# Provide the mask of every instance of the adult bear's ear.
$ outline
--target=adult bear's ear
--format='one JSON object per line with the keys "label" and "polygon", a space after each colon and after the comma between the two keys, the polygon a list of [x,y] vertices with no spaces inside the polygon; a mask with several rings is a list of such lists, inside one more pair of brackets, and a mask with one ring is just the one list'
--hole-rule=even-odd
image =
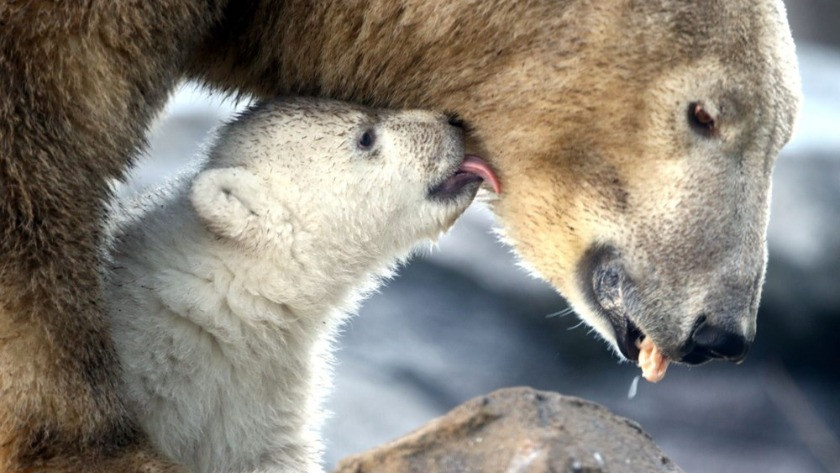
{"label": "adult bear's ear", "polygon": [[271,204],[266,200],[267,189],[265,184],[258,176],[243,168],[220,168],[203,170],[198,174],[193,182],[190,194],[191,203],[200,217],[215,234],[257,247],[269,244],[276,244],[291,238],[292,230],[286,210],[278,203]]}

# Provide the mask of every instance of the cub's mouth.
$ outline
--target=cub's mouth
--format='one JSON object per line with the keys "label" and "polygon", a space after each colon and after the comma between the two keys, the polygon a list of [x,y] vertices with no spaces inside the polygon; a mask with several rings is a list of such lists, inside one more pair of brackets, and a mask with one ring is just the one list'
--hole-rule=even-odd
{"label": "cub's mouth", "polygon": [[432,187],[428,193],[430,198],[441,200],[446,200],[454,198],[468,192],[475,192],[478,188],[478,184],[485,181],[488,182],[496,193],[501,193],[501,182],[492,167],[485,161],[477,156],[467,155],[451,175]]}

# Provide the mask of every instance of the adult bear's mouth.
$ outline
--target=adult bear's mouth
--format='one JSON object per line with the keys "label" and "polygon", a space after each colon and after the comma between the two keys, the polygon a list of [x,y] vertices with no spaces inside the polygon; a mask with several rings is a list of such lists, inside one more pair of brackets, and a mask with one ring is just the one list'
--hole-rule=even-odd
{"label": "adult bear's mouth", "polygon": [[636,296],[633,283],[623,267],[619,253],[615,248],[608,246],[598,246],[587,251],[579,270],[579,276],[589,303],[612,327],[617,348],[626,359],[636,362],[642,369],[644,378],[652,382],[657,382],[663,378],[668,365],[668,359],[650,338],[633,321],[628,314],[635,305],[633,301]]}
{"label": "adult bear's mouth", "polygon": [[454,173],[433,187],[429,191],[429,196],[438,199],[447,199],[455,197],[459,195],[472,184],[484,181],[489,182],[496,193],[501,193],[501,184],[499,179],[492,167],[485,161],[477,156],[467,155],[454,172]]}
{"label": "adult bear's mouth", "polygon": [[643,333],[630,319],[625,316],[624,318],[625,326],[622,330],[614,325],[613,326],[617,336],[619,348],[623,356],[630,360],[639,362],[640,346],[646,337]]}
{"label": "adult bear's mouth", "polygon": [[613,329],[617,346],[624,357],[633,361],[638,361],[639,349],[636,343],[641,343],[644,334],[627,315],[629,281],[622,266],[620,257],[616,249],[608,246],[599,246],[589,250],[584,258],[579,271],[580,283],[591,306],[604,318],[609,322]]}

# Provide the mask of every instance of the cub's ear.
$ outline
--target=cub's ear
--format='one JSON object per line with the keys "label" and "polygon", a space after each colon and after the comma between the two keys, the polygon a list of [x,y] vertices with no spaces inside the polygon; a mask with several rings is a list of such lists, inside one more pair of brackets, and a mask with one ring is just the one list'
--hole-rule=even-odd
{"label": "cub's ear", "polygon": [[270,243],[279,243],[275,240],[291,237],[291,230],[288,214],[282,206],[268,201],[266,184],[257,176],[244,168],[221,168],[201,171],[193,182],[190,194],[190,200],[199,217],[204,220],[210,230],[217,235],[258,246]]}

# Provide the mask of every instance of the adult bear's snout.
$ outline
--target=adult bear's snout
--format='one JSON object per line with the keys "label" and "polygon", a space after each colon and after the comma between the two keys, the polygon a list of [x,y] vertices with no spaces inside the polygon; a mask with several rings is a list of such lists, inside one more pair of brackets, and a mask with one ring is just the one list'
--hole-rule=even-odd
{"label": "adult bear's snout", "polygon": [[722,359],[738,363],[744,360],[752,342],[744,335],[736,330],[713,323],[704,315],[699,318],[692,332],[689,340],[684,347],[685,354],[681,361],[690,364],[699,364],[714,359]]}

